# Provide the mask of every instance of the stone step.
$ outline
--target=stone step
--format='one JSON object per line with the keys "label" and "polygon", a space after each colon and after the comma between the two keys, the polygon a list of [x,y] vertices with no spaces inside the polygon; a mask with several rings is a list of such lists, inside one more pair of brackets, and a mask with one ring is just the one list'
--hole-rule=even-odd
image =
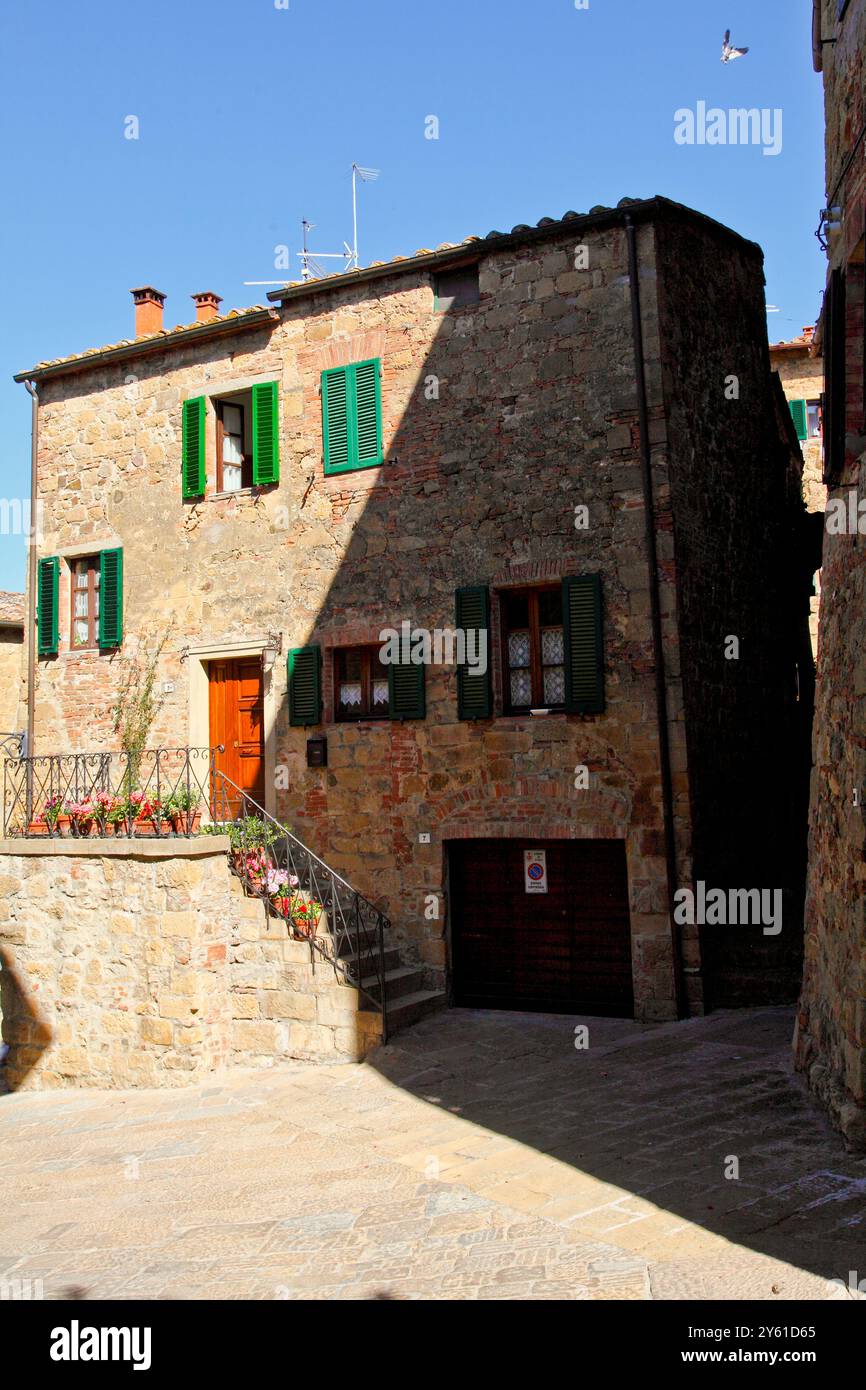
{"label": "stone step", "polygon": [[448,1000],[444,991],[421,990],[402,997],[387,1008],[388,1031],[389,1035],[418,1021],[422,1018],[445,1007]]}
{"label": "stone step", "polygon": [[[424,968],[399,965],[395,968],[386,969],[385,978],[385,997],[388,1002],[395,1001],[408,995],[423,992],[424,986]],[[374,999],[380,999],[380,984],[377,976],[372,975],[363,977],[362,988]]]}

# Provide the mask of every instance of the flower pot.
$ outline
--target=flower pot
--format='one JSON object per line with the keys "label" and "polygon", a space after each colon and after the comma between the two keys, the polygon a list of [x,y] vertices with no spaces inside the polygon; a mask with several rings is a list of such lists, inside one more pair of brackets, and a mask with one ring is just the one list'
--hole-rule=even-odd
{"label": "flower pot", "polygon": [[77,819],[71,819],[70,826],[72,836],[78,838],[86,838],[90,836],[93,828],[94,822],[92,817]]}
{"label": "flower pot", "polygon": [[171,820],[175,833],[186,836],[196,835],[201,822],[202,816],[201,810],[176,812],[172,815]]}
{"label": "flower pot", "polygon": [[133,823],[133,833],[136,838],[155,837],[156,831],[153,820],[149,817],[137,817]]}
{"label": "flower pot", "polygon": [[26,836],[48,836],[48,826],[44,820],[31,820],[28,824],[26,832]]}

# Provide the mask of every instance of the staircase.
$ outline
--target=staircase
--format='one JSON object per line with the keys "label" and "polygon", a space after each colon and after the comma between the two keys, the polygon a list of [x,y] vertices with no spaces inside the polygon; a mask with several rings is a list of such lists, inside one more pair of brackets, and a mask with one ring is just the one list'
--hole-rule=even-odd
{"label": "staircase", "polygon": [[[219,771],[213,773],[212,820],[226,830],[232,841],[231,865],[248,898],[258,898],[267,919],[268,935],[284,934],[287,962],[307,963],[311,968],[305,977],[311,994],[322,996],[321,967],[323,961],[333,968],[333,984],[356,993],[355,1013],[380,1015],[382,1040],[446,1005],[446,992],[427,988],[424,968],[403,963],[398,948],[389,942],[390,925],[385,915]],[[322,910],[320,928],[314,935],[298,938],[291,920],[280,916],[264,886],[274,872],[289,874],[298,881],[290,899],[318,905]]]}

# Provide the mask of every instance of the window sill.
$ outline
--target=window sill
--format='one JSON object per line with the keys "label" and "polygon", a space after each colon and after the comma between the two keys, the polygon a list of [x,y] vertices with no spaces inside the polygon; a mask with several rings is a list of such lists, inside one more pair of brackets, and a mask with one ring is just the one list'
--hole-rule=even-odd
{"label": "window sill", "polygon": [[338,469],[325,469],[322,476],[326,479],[337,479],[347,476],[360,473],[368,473],[385,467],[387,463],[397,461],[393,459],[381,459],[377,462],[361,463]]}
{"label": "window sill", "polygon": [[245,497],[258,497],[263,489],[259,487],[250,487],[233,490],[218,492],[207,493],[205,501],[221,501],[234,498]]}
{"label": "window sill", "polygon": [[397,721],[392,721],[389,716],[373,716],[365,715],[360,716],[356,719],[352,718],[336,719],[333,722],[335,728],[350,727],[356,727],[360,725],[370,725],[375,726],[382,725],[386,725]]}
{"label": "window sill", "polygon": [[562,707],[551,707],[547,708],[536,708],[517,711],[503,711],[499,718],[509,718],[517,720],[536,720],[540,718],[548,719],[549,718],[566,717],[568,712]]}
{"label": "window sill", "polygon": [[98,646],[91,647],[61,648],[55,655],[58,657],[66,659],[82,659],[94,656],[109,655],[121,649],[118,647],[104,647]]}

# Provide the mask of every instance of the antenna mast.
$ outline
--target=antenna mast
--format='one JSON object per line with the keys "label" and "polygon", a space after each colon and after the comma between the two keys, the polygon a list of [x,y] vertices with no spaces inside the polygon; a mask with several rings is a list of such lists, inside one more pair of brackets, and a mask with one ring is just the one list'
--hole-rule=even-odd
{"label": "antenna mast", "polygon": [[[325,271],[320,262],[326,259],[342,260],[344,272],[354,268],[359,270],[357,180],[364,182],[374,181],[379,178],[380,170],[360,166],[353,162],[352,167],[353,243],[352,248],[344,241],[344,250],[339,253],[329,253],[311,252],[308,245],[308,233],[317,225],[304,218],[302,222],[303,235],[302,239],[303,249],[297,253],[301,261],[301,278],[305,282],[324,277]],[[282,285],[286,281],[280,280],[272,281],[244,281],[245,285]]]}

